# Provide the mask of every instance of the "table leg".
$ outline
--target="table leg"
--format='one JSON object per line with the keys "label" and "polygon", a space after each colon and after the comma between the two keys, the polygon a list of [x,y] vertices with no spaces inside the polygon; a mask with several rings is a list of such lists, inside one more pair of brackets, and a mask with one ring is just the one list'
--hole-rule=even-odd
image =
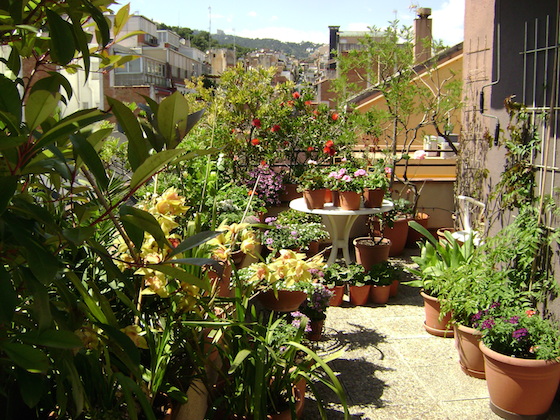
{"label": "table leg", "polygon": [[327,265],[331,265],[335,263],[338,256],[338,251],[342,250],[343,254],[343,258],[347,265],[351,262],[351,259],[348,244],[351,229],[358,215],[325,215],[325,224],[332,240],[332,247],[331,254],[327,262]]}

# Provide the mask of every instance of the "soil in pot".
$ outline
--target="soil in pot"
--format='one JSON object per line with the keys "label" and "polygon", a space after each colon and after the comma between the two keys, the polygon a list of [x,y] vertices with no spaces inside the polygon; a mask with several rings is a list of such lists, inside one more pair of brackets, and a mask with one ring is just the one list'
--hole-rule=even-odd
{"label": "soil in pot", "polygon": [[355,250],[357,263],[362,265],[366,271],[369,271],[373,265],[388,260],[391,246],[391,241],[386,238],[381,239],[377,237],[373,239],[369,237],[360,237],[353,240]]}

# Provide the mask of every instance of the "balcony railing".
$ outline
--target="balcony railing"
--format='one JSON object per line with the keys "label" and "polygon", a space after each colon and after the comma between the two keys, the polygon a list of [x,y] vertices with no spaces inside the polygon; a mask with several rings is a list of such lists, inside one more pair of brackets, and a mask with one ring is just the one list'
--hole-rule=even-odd
{"label": "balcony railing", "polygon": [[150,74],[136,73],[138,74],[122,73],[115,73],[114,84],[116,86],[137,86],[154,85],[166,87],[171,87],[171,80],[164,77]]}

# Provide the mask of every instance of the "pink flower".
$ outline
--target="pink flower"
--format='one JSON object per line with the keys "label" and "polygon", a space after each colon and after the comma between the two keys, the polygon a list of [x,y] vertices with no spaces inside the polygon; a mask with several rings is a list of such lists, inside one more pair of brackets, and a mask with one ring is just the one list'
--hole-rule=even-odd
{"label": "pink flower", "polygon": [[334,171],[332,172],[330,172],[327,177],[332,178],[338,179],[338,173]]}
{"label": "pink flower", "polygon": [[353,181],[352,180],[352,177],[348,175],[344,175],[342,178],[342,181],[349,182]]}
{"label": "pink flower", "polygon": [[368,173],[363,169],[359,169],[354,172],[354,176],[357,177],[365,176]]}
{"label": "pink flower", "polygon": [[392,173],[392,169],[389,167],[385,167],[384,169],[385,173],[390,175]]}
{"label": "pink flower", "polygon": [[425,159],[427,154],[426,153],[424,150],[416,150],[413,155],[413,159],[418,159],[420,160]]}
{"label": "pink flower", "polygon": [[348,172],[347,171],[346,168],[341,168],[341,170],[340,168],[338,172],[339,178],[339,179],[344,175]]}

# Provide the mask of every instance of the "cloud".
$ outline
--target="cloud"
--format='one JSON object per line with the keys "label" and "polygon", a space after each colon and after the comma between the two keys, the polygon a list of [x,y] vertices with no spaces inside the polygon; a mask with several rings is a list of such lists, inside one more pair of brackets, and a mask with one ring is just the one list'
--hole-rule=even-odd
{"label": "cloud", "polygon": [[257,17],[257,12],[253,11],[249,11],[251,12],[248,12],[248,16],[253,17]]}
{"label": "cloud", "polygon": [[464,20],[465,0],[446,0],[442,5],[440,9],[432,9],[433,31],[434,38],[443,40],[444,44],[451,46],[463,41],[464,39]]}
{"label": "cloud", "polygon": [[321,44],[328,43],[328,31],[320,31],[302,30],[286,27],[264,27],[266,28],[252,29],[244,29],[237,34],[242,37],[255,38],[270,38],[280,40],[286,42],[294,42],[298,43],[304,41],[308,41]]}

